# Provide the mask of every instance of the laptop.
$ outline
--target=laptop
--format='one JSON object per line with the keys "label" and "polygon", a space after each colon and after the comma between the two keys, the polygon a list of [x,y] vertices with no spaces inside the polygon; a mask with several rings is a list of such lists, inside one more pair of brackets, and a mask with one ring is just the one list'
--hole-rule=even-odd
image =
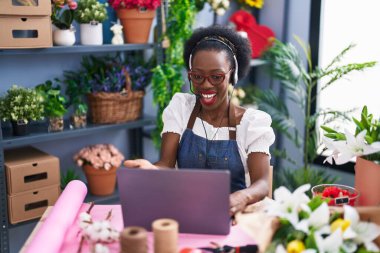
{"label": "laptop", "polygon": [[192,169],[186,170],[182,169],[178,170],[173,169],[161,170],[139,169],[120,168],[117,172],[117,177],[119,193],[124,223],[124,227],[131,226],[140,226],[150,231],[152,222],[157,219],[164,218],[170,218],[176,220],[179,224],[179,233],[185,233],[207,234],[224,235],[229,234],[230,228],[229,203],[230,185],[230,175],[229,171],[221,171]]}

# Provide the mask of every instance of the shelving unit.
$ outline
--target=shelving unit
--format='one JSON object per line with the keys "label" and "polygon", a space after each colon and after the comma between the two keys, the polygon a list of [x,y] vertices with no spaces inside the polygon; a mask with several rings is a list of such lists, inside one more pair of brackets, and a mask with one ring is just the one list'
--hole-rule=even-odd
{"label": "shelving unit", "polygon": [[[31,134],[26,136],[12,136],[10,130],[6,128],[2,128],[0,123],[0,252],[7,253],[10,251],[9,228],[20,227],[30,224],[32,222],[25,222],[15,225],[11,225],[8,221],[8,210],[7,195],[6,178],[4,164],[4,150],[12,148],[67,139],[100,134],[105,131],[120,130],[128,130],[129,149],[131,157],[141,157],[143,152],[143,146],[142,142],[143,134],[143,127],[155,125],[155,118],[145,116],[135,121],[117,124],[99,125],[88,124],[87,127],[79,129],[66,129],[62,132],[48,133],[46,124],[36,124],[32,126]],[[27,57],[34,56],[38,57],[48,55],[57,55],[57,58],[65,54],[77,55],[84,54],[135,51],[153,49],[156,51],[156,56],[159,63],[163,61],[163,54],[160,44],[156,43],[148,43],[146,44],[133,44],[113,45],[109,44],[97,46],[90,46],[76,45],[67,47],[63,46],[47,48],[33,49],[0,49],[0,57],[5,56],[9,57],[18,56],[25,56]],[[115,191],[113,195],[105,197],[97,197],[89,194],[85,201],[94,201],[99,204],[111,201],[117,201],[119,192]],[[158,8],[157,15],[158,37],[161,35],[161,12]]]}

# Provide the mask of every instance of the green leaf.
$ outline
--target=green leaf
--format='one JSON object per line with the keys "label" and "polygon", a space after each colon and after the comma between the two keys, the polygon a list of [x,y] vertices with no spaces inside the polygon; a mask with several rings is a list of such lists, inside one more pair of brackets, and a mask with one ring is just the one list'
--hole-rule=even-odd
{"label": "green leaf", "polygon": [[322,129],[328,133],[339,133],[337,131],[329,127],[325,126],[321,126]]}

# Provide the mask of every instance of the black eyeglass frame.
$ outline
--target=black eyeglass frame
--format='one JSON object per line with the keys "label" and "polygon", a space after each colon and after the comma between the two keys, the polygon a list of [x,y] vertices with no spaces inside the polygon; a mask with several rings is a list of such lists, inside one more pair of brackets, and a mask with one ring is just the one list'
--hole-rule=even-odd
{"label": "black eyeglass frame", "polygon": [[[224,73],[224,72],[219,73],[215,73],[207,75],[204,75],[198,72],[190,70],[188,72],[188,77],[189,81],[193,83],[193,85],[199,86],[200,85],[204,83],[207,78],[208,82],[214,86],[218,86],[218,85],[222,84],[225,79],[227,74],[230,73],[233,68],[231,68],[228,72]],[[190,77],[194,74],[198,75],[202,77],[202,80],[200,81],[195,81]],[[209,78],[212,76],[216,76],[221,77],[223,78],[216,83],[215,84],[215,80]]]}

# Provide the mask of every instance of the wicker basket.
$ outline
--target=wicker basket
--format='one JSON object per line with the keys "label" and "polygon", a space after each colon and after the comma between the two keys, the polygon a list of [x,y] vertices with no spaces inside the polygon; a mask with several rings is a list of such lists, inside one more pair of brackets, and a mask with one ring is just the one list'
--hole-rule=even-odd
{"label": "wicker basket", "polygon": [[144,95],[144,91],[133,91],[131,88],[131,80],[129,74],[125,69],[126,81],[126,92],[116,92],[112,93],[108,92],[103,92],[91,93],[87,94],[92,120],[93,123],[106,124],[120,123],[134,120],[138,119],[141,115],[143,99]]}

